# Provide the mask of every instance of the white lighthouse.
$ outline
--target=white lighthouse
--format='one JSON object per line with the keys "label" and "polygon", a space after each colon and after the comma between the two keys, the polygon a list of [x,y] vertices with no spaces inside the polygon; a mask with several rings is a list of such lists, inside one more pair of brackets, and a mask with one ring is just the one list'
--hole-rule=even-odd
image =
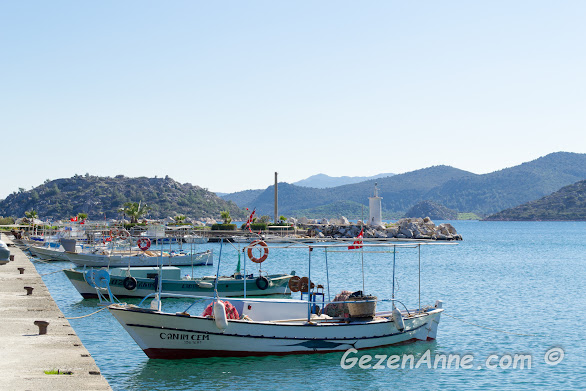
{"label": "white lighthouse", "polygon": [[374,192],[374,196],[369,198],[369,206],[370,214],[369,218],[368,225],[373,225],[375,226],[382,225],[382,201],[381,203],[382,197],[378,197],[378,190],[377,183],[375,183]]}

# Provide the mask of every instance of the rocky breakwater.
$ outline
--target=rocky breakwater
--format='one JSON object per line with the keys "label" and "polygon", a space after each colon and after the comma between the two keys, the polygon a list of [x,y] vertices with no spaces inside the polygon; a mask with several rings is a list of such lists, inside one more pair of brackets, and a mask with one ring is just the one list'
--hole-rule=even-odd
{"label": "rocky breakwater", "polygon": [[[428,217],[424,218],[404,218],[399,220],[395,223],[388,224],[383,226],[364,226],[364,238],[378,238],[383,239],[387,238],[406,239],[449,240],[462,240],[462,237],[450,223],[443,223],[436,226],[434,222]],[[319,238],[356,238],[360,232],[361,228],[360,223],[355,225],[339,225],[333,224],[317,225],[308,227],[308,235]]]}

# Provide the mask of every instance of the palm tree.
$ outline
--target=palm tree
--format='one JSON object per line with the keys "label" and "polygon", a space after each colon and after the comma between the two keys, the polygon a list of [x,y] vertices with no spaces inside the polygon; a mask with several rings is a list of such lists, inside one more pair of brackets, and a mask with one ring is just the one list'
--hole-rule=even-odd
{"label": "palm tree", "polygon": [[[25,212],[25,216],[27,219],[29,223],[29,225],[33,225],[33,230],[35,225],[34,221],[38,216],[38,212],[33,209],[29,211],[27,211]],[[29,232],[31,231],[29,228]]]}
{"label": "palm tree", "polygon": [[25,215],[29,221],[29,222],[33,222],[34,219],[38,217],[38,213],[33,208],[32,210],[25,212]]}
{"label": "palm tree", "polygon": [[175,223],[177,225],[178,225],[184,222],[186,218],[186,216],[184,215],[178,215],[174,217]]}
{"label": "palm tree", "polygon": [[138,223],[138,219],[143,216],[146,215],[151,208],[146,205],[139,202],[138,203],[134,202],[126,202],[120,210],[123,213],[130,218],[131,222],[135,224]]}
{"label": "palm tree", "polygon": [[78,215],[77,216],[79,221],[83,221],[83,220],[87,219],[88,215],[85,213],[78,213]]}
{"label": "palm tree", "polygon": [[221,218],[224,219],[224,224],[229,224],[232,220],[229,211],[221,211]]}

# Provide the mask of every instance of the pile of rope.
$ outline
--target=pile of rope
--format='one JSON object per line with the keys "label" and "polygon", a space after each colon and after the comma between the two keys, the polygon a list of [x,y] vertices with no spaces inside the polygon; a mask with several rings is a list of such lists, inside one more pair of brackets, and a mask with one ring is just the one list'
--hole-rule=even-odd
{"label": "pile of rope", "polygon": [[[228,319],[240,319],[239,313],[238,312],[234,306],[228,301],[224,301],[223,303],[225,307],[226,317]],[[213,317],[213,302],[206,307],[206,308],[202,314],[202,317],[206,317],[208,316]]]}
{"label": "pile of rope", "polygon": [[[334,317],[349,317],[349,311],[347,303],[328,303],[324,309],[323,313],[329,316]],[[336,295],[333,301],[343,301],[341,302],[347,301],[350,296],[353,293],[344,289],[342,292]]]}

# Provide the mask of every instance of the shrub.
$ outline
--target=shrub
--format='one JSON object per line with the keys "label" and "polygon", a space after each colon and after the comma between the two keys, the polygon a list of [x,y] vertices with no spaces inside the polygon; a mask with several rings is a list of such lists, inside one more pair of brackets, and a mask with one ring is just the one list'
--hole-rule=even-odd
{"label": "shrub", "polygon": [[10,217],[0,217],[0,225],[10,225],[15,223],[14,219]]}
{"label": "shrub", "polygon": [[[252,223],[250,226],[251,230],[255,231],[260,230],[266,230],[267,228],[267,224],[263,223]],[[241,229],[247,229],[246,224],[245,222],[243,225],[242,223]]]}
{"label": "shrub", "polygon": [[236,230],[236,225],[234,224],[213,224],[211,227],[212,230]]}

